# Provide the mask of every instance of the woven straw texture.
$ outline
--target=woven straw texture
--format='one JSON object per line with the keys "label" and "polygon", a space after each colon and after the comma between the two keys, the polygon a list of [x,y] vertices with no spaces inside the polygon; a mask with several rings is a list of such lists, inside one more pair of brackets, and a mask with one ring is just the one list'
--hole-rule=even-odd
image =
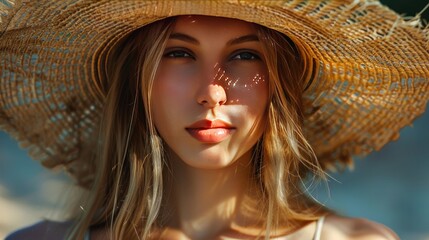
{"label": "woven straw texture", "polygon": [[186,14],[200,14],[236,18],[260,24],[284,33],[312,56],[315,66],[310,85],[304,94],[305,106],[305,132],[323,167],[350,164],[352,155],[363,155],[378,149],[399,136],[398,131],[423,112],[429,97],[429,31],[416,20],[407,21],[377,1],[365,0],[312,1],[304,0],[268,1],[196,1],[78,0],[56,0],[20,1],[2,0],[0,6],[0,128],[8,132],[29,150],[30,155],[48,168],[63,167],[75,177],[80,185],[89,182],[94,169],[80,156],[94,145],[92,136],[96,129],[105,95],[98,72],[109,50],[126,34],[151,22],[170,16]]}

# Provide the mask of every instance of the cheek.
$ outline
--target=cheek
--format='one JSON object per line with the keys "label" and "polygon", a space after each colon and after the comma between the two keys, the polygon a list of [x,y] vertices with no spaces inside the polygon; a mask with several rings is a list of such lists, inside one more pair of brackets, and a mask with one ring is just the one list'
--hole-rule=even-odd
{"label": "cheek", "polygon": [[266,111],[268,104],[268,87],[266,83],[262,83],[254,87],[250,90],[248,90],[252,93],[250,98],[247,99],[245,104],[250,107],[248,109],[249,118],[253,118],[255,126],[263,127],[261,126],[264,125],[266,118]]}
{"label": "cheek", "polygon": [[235,74],[231,74],[229,78],[224,82],[226,83],[225,87],[229,93],[228,100],[228,104],[244,105],[248,106],[250,111],[256,113],[263,111],[266,107],[268,100],[268,80],[265,70],[260,70],[249,72],[235,72]]}
{"label": "cheek", "polygon": [[155,78],[152,89],[151,100],[151,110],[156,128],[160,131],[161,135],[168,133],[174,128],[174,122],[172,120],[183,114],[184,108],[189,100],[189,87],[184,79],[180,79],[180,77],[167,71],[161,71]]}
{"label": "cheek", "polygon": [[186,99],[189,98],[190,93],[189,93],[191,85],[189,78],[187,78],[181,74],[176,74],[170,71],[164,71],[163,72],[161,68],[159,72],[155,78],[152,91],[152,102],[153,106],[162,105],[159,107],[165,107],[172,108],[176,105],[183,104]]}
{"label": "cheek", "polygon": [[230,94],[231,97],[229,105],[237,106],[237,109],[241,109],[240,114],[236,115],[236,119],[237,121],[244,131],[243,136],[245,140],[244,143],[252,145],[256,143],[256,140],[260,138],[264,130],[267,118],[266,115],[266,111],[269,101],[268,85],[268,81],[263,77],[260,83],[245,87],[244,85],[236,86],[231,89]]}

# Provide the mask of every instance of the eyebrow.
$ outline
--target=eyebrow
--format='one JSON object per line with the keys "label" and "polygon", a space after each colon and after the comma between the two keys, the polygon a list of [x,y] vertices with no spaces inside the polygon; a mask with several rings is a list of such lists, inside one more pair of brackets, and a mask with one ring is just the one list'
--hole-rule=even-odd
{"label": "eyebrow", "polygon": [[174,39],[183,41],[198,45],[200,44],[198,40],[193,37],[190,36],[186,34],[180,33],[172,33],[169,38],[170,39]]}
{"label": "eyebrow", "polygon": [[255,41],[259,41],[259,39],[257,35],[253,34],[248,34],[250,35],[245,35],[231,40],[227,42],[227,45],[233,45],[242,43],[246,42]]}
{"label": "eyebrow", "polygon": [[[239,44],[244,42],[255,41],[259,41],[259,37],[257,35],[253,34],[248,34],[250,35],[246,35],[236,38],[232,39],[227,42],[227,45],[232,45]],[[195,38],[186,34],[175,32],[177,33],[172,33],[169,38],[170,39],[180,40],[183,41],[198,45],[201,43]]]}

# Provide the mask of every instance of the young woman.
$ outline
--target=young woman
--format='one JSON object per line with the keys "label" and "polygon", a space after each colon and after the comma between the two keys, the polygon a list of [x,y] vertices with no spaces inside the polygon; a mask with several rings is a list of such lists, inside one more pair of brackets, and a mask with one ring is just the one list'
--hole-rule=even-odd
{"label": "young woman", "polygon": [[[67,223],[43,222],[12,234],[9,239],[193,239],[397,239],[394,233],[382,225],[365,220],[342,217],[323,207],[306,195],[304,181],[312,177],[325,179],[324,170],[337,162],[346,164],[352,154],[366,153],[371,148],[378,148],[394,137],[393,133],[411,120],[423,108],[429,97],[427,93],[429,71],[423,67],[429,63],[428,52],[419,52],[418,61],[408,54],[426,47],[422,30],[401,23],[389,32],[365,22],[358,15],[360,33],[351,21],[341,19],[345,14],[334,19],[332,11],[349,11],[375,17],[380,10],[387,18],[397,15],[374,3],[359,2],[281,3],[264,2],[258,5],[229,2],[167,1],[162,3],[138,1],[95,3],[79,1],[51,6],[59,11],[54,26],[35,36],[16,35],[13,25],[20,26],[24,13],[44,4],[32,4],[10,7],[14,13],[7,21],[0,42],[6,57],[0,62],[3,70],[1,86],[7,86],[2,94],[2,116],[4,128],[33,146],[34,156],[50,167],[64,165],[81,184],[91,190],[75,219]],[[42,111],[28,115],[47,119],[30,124],[35,128],[50,129],[42,135],[29,129],[18,133],[21,119],[12,113],[30,111],[26,108],[33,103]],[[385,47],[400,47],[388,42],[399,37],[396,32],[409,34],[401,37],[401,47],[408,50],[393,60],[385,57]],[[414,92],[392,87],[391,82],[401,83],[405,76],[409,76]],[[386,97],[398,97],[408,109],[392,106],[381,101]],[[18,44],[33,40],[25,49],[4,44],[12,39],[21,39]],[[311,17],[303,17],[311,13],[330,20],[322,27]],[[18,82],[16,100],[7,102],[5,96],[13,94],[12,82]],[[60,59],[61,55],[73,56],[72,60]],[[343,28],[326,32],[337,24]],[[20,65],[24,73],[12,69]],[[22,61],[15,61],[16,55],[21,56]],[[365,36],[374,30],[378,34]],[[342,39],[332,37],[335,32]],[[384,113],[383,119],[376,113]],[[81,19],[75,20],[77,12]]]}

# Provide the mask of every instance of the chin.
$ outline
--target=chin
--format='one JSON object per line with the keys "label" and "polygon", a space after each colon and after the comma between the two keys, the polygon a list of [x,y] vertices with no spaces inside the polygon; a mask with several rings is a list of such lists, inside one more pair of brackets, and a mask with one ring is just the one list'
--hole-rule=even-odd
{"label": "chin", "polygon": [[191,159],[192,158],[186,158],[186,157],[181,159],[184,163],[191,167],[206,170],[215,170],[225,168],[229,166],[234,162],[235,162],[234,159],[229,158],[220,156],[219,157],[219,153],[216,153],[215,156],[207,156],[207,154],[197,154],[203,156],[195,156]]}
{"label": "chin", "polygon": [[177,163],[180,163],[192,168],[204,170],[219,170],[227,168],[233,165],[238,162],[247,162],[251,161],[251,149],[244,151],[245,147],[237,148],[217,145],[213,146],[206,146],[202,147],[200,146],[195,148],[189,147],[185,151],[183,146],[177,148],[176,151],[169,147],[168,150],[171,160]]}

